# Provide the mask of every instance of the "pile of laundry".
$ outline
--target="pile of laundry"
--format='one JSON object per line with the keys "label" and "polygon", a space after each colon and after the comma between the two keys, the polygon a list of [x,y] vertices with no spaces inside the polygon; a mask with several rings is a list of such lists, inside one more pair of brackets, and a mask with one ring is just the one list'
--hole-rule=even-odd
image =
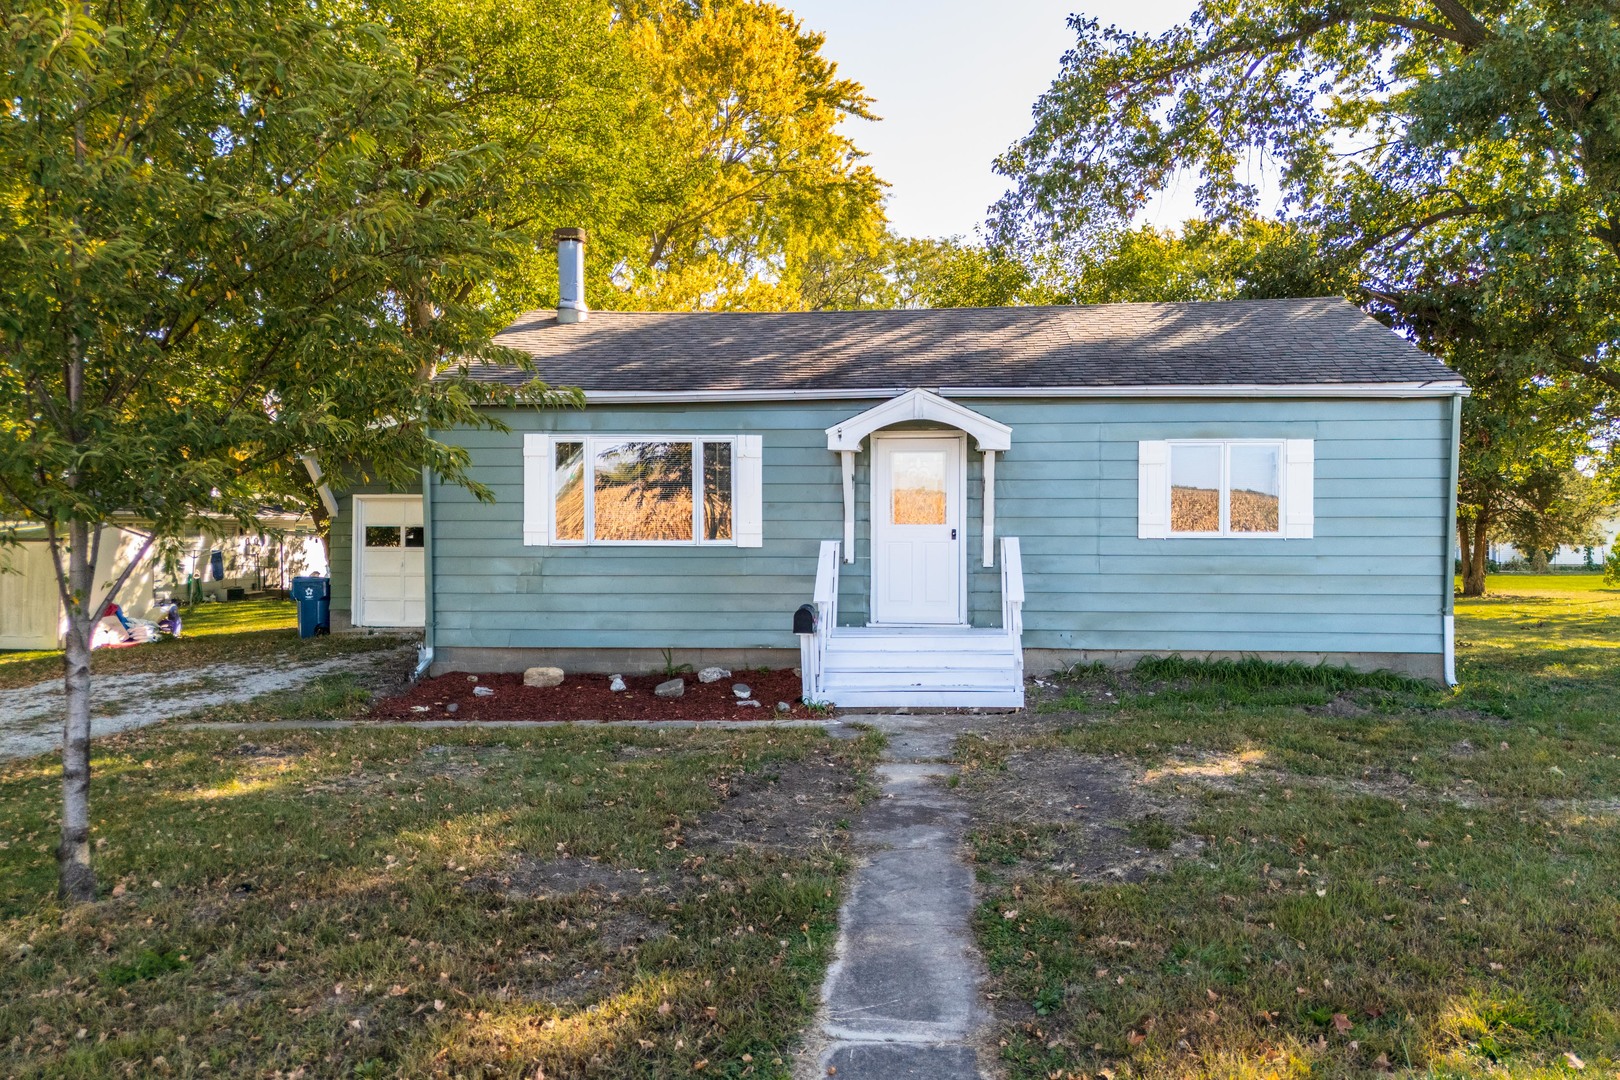
{"label": "pile of laundry", "polygon": [[108,603],[92,634],[91,649],[123,647],[154,642],[165,636],[180,637],[182,626],[179,603],[172,598],[158,602],[155,610],[159,617],[156,621],[129,618],[118,603]]}

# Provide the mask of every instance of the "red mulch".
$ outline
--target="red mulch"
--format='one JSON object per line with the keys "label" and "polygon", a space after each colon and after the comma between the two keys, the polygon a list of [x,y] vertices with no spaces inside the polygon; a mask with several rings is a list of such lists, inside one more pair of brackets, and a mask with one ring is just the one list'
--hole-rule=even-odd
{"label": "red mulch", "polygon": [[[681,676],[687,687],[682,698],[661,700],[652,691],[666,675],[624,676],[628,690],[616,693],[609,691],[609,676],[596,674],[569,675],[560,686],[548,688],[525,687],[520,674],[449,674],[423,680],[402,695],[381,701],[369,713],[373,719],[404,720],[416,719],[563,721],[642,720],[748,720],[809,718],[812,714],[800,701],[801,679],[790,670],[748,671],[709,684],[700,683],[692,673]],[[741,706],[731,688],[736,682],[749,686],[760,707]],[[495,690],[494,696],[478,696],[473,692],[479,685]],[[776,704],[784,701],[793,706],[790,713],[778,713]],[[447,712],[445,705],[457,703],[457,712]]]}

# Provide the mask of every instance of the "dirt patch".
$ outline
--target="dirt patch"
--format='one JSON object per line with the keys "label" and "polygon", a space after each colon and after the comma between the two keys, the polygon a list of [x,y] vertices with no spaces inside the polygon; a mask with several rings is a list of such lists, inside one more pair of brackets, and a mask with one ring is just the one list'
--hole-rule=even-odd
{"label": "dirt patch", "polygon": [[585,893],[613,900],[646,895],[674,896],[678,888],[668,875],[653,871],[603,863],[592,859],[569,857],[553,860],[542,860],[522,855],[502,871],[470,877],[465,887],[473,891],[497,892],[512,900],[532,900],[570,897]]}
{"label": "dirt patch", "polygon": [[1011,865],[1034,862],[1081,880],[1133,881],[1168,871],[1174,859],[1197,854],[1203,841],[1184,832],[1193,810],[1188,798],[1149,782],[1137,764],[1125,757],[1107,757],[1056,750],[1014,753],[1005,763],[1005,770],[967,776],[960,788],[973,813],[980,859]]}
{"label": "dirt patch", "polygon": [[1324,705],[1305,706],[1304,711],[1308,714],[1348,719],[1367,716],[1372,710],[1359,704],[1347,695],[1340,694]]}
{"label": "dirt patch", "polygon": [[689,845],[695,849],[723,850],[739,848],[797,854],[842,841],[848,822],[859,811],[860,783],[850,767],[829,756],[813,756],[800,761],[771,763],[754,772],[734,775],[715,781],[715,788],[724,801],[719,808],[701,817],[685,834]]}
{"label": "dirt patch", "polygon": [[[811,718],[812,712],[800,702],[801,680],[791,669],[738,673],[735,677],[704,684],[691,674],[681,675],[685,688],[682,698],[657,698],[653,688],[668,680],[663,675],[625,676],[626,691],[611,691],[608,676],[591,674],[568,676],[560,686],[544,688],[524,686],[521,674],[466,675],[458,672],[426,679],[399,696],[380,701],[369,714],[373,719],[397,720],[415,719],[565,721],[663,720],[709,721]],[[757,705],[744,705],[732,689],[738,683],[748,686]],[[779,701],[791,706],[786,713],[777,710]]]}

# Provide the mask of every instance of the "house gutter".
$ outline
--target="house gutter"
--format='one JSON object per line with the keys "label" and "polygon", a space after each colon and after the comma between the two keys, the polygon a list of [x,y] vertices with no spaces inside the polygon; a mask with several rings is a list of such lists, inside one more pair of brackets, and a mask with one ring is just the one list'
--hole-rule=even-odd
{"label": "house gutter", "polygon": [[[1466,385],[1454,381],[1350,384],[1248,384],[1021,387],[939,387],[935,392],[944,397],[969,398],[1035,398],[1090,399],[1151,398],[1161,399],[1256,398],[1324,399],[1442,398],[1469,394]],[[878,388],[702,390],[670,391],[584,390],[587,404],[709,403],[886,399],[896,397],[917,387],[899,386]]]}
{"label": "house gutter", "polygon": [[1464,393],[1455,393],[1451,400],[1450,449],[1449,459],[1446,521],[1447,529],[1442,545],[1443,560],[1442,601],[1443,651],[1444,678],[1447,686],[1457,686],[1455,654],[1455,588],[1452,549],[1457,540],[1457,521],[1458,487],[1460,479],[1460,428]]}
{"label": "house gutter", "polygon": [[298,455],[316,488],[319,497],[330,518],[338,517],[339,504],[331,488],[324,480],[323,473],[315,454],[306,452]]}
{"label": "house gutter", "polygon": [[425,465],[422,470],[422,492],[424,531],[424,619],[423,642],[419,650],[419,660],[411,678],[413,684],[423,678],[433,662],[435,633],[434,574],[435,535],[432,500],[432,471]]}

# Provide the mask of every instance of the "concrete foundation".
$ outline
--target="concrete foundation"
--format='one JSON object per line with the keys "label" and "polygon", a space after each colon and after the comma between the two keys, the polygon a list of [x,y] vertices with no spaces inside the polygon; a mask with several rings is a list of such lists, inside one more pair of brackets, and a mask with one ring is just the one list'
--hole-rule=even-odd
{"label": "concrete foundation", "polygon": [[[1048,675],[1074,666],[1096,663],[1126,671],[1144,658],[1177,655],[1196,660],[1239,660],[1252,657],[1270,662],[1349,667],[1362,672],[1385,671],[1443,683],[1444,663],[1442,654],[1404,653],[1362,653],[1187,651],[1171,654],[1162,651],[1025,649],[1026,675]],[[663,649],[547,649],[442,647],[437,647],[430,675],[452,672],[517,672],[533,666],[558,666],[569,672],[643,674],[662,672],[667,665]],[[673,664],[693,667],[719,666],[737,670],[749,668],[790,668],[800,664],[797,649],[674,649],[670,654]],[[333,630],[340,629],[334,612]]]}
{"label": "concrete foundation", "polygon": [[737,671],[752,668],[784,669],[799,666],[800,656],[798,649],[673,649],[667,659],[663,649],[546,649],[438,647],[428,674],[436,676],[448,672],[519,672],[533,666],[556,666],[569,673],[626,674],[650,674],[664,671],[668,663],[688,665],[695,670],[714,665]]}

